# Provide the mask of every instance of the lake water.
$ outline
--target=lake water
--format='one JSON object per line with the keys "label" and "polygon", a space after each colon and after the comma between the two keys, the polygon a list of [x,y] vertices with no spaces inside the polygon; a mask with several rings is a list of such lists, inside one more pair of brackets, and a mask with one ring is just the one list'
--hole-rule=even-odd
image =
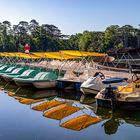
{"label": "lake water", "polygon": [[[70,91],[65,92],[52,90],[37,91],[30,89],[21,89],[16,91],[17,87],[9,85],[4,87],[6,90],[0,90],[0,140],[113,140],[130,140],[134,139],[135,140],[139,140],[140,134],[140,112],[116,111],[113,114],[109,109],[101,108],[96,108],[95,101],[93,97],[87,97],[81,96],[81,93],[77,93]],[[47,107],[49,108],[46,112],[34,110],[35,107],[44,102],[48,102]],[[65,105],[72,107],[62,110]],[[53,100],[56,103],[61,103],[61,104],[54,106]],[[48,113],[46,117],[43,114],[47,112]],[[53,109],[57,109],[54,111],[53,113]],[[80,116],[82,116],[80,120]]]}

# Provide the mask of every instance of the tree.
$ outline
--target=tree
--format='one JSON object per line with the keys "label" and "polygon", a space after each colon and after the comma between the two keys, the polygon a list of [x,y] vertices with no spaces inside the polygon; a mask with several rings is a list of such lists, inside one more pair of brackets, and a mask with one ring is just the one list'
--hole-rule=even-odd
{"label": "tree", "polygon": [[105,52],[110,49],[115,48],[131,47],[132,48],[140,47],[140,29],[138,28],[134,28],[133,26],[129,25],[125,25],[121,27],[117,25],[112,25],[106,28],[107,29],[103,32],[91,31],[84,31],[83,33],[79,33],[70,36],[62,34],[60,29],[54,25],[52,24],[44,24],[40,25],[35,19],[33,19],[29,22],[25,21],[20,21],[19,24],[15,25],[12,26],[10,22],[6,21],[0,22],[0,45],[1,51],[15,51],[19,50],[20,52],[19,46],[28,43],[31,45],[31,51],[48,51],[71,50],[93,51],[98,52]]}

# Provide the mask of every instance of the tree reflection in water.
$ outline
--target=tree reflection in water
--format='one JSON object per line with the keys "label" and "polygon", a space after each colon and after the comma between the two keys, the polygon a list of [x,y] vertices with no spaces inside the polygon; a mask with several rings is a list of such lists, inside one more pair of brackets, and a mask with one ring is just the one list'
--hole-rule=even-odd
{"label": "tree reflection in water", "polygon": [[105,133],[109,135],[114,134],[116,133],[120,125],[125,124],[123,123],[128,124],[130,124],[137,127],[140,127],[140,111],[136,111],[122,110],[116,110],[116,111],[112,113],[110,110],[111,109],[100,107],[98,107],[96,111],[96,114],[102,118],[104,121],[105,119],[105,121],[102,126],[103,128],[104,126],[104,129]]}

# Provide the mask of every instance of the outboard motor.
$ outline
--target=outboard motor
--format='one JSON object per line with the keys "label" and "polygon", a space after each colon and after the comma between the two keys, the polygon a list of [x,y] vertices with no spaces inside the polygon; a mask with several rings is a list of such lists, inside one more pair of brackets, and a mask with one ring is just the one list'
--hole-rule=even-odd
{"label": "outboard motor", "polygon": [[117,88],[115,87],[111,87],[111,85],[108,86],[110,87],[106,87],[105,90],[104,95],[104,99],[110,99],[111,101],[111,108],[113,111],[116,107],[117,93]]}
{"label": "outboard motor", "polygon": [[105,89],[104,96],[105,99],[115,99],[116,98],[116,94],[115,93],[117,89],[118,88],[113,87],[112,88],[110,84],[108,88],[107,86]]}

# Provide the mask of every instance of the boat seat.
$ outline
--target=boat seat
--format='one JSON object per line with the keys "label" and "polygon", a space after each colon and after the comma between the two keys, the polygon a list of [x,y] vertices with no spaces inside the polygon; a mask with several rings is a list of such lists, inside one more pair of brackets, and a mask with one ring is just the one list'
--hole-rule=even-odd
{"label": "boat seat", "polygon": [[32,72],[35,70],[30,70],[32,69],[28,70],[27,70],[22,73],[21,76],[27,76]]}
{"label": "boat seat", "polygon": [[5,71],[8,72],[12,71],[15,67],[10,67]]}
{"label": "boat seat", "polygon": [[39,80],[44,80],[49,74],[49,72],[47,72],[43,74],[39,77]]}
{"label": "boat seat", "polygon": [[46,72],[40,72],[33,78],[37,80],[41,78],[40,77]]}
{"label": "boat seat", "polygon": [[50,79],[51,80],[59,78],[57,77],[59,76],[52,72],[45,72],[43,75],[42,74],[38,80],[46,80]]}
{"label": "boat seat", "polygon": [[102,81],[104,84],[109,84],[113,83],[124,82],[122,81],[127,80],[127,78],[122,78],[114,77],[112,78],[106,79]]}
{"label": "boat seat", "polygon": [[1,68],[0,66],[0,70],[2,70],[8,66],[2,66]]}
{"label": "boat seat", "polygon": [[17,68],[11,72],[13,73],[11,74],[16,74],[21,70],[24,68]]}

